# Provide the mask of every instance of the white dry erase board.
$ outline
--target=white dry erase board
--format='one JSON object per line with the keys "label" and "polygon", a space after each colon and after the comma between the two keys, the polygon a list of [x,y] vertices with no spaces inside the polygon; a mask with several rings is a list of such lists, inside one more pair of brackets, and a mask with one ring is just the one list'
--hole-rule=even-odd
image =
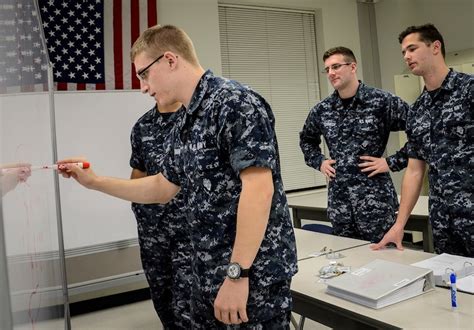
{"label": "white dry erase board", "polygon": [[[154,106],[154,99],[137,91],[125,91],[119,92],[110,91],[106,92],[59,92],[54,95],[57,134],[58,158],[77,156],[87,156],[92,167],[97,174],[125,178],[129,178],[131,170],[129,160],[131,151],[130,142],[130,130],[139,117]],[[85,189],[74,181],[59,177],[60,193],[65,245],[66,250],[136,237],[136,222],[130,207],[130,203],[95,191]],[[1,97],[2,108],[12,109],[3,113],[2,130],[3,163],[29,162],[36,166],[52,163],[51,136],[49,125],[49,115],[43,113],[44,108],[48,109],[48,95],[19,95]],[[54,218],[55,204],[52,194],[53,170],[36,170],[26,183],[18,186],[16,190],[5,196],[4,212],[8,218],[18,217],[21,213],[23,218],[33,215],[47,220],[34,224],[42,227],[41,232],[47,230],[48,234],[35,242],[35,252],[45,252],[57,249],[57,245],[52,246],[48,237],[55,237],[55,227],[48,222]],[[13,221],[6,223],[8,236],[16,237],[9,247],[10,254],[21,254],[28,239],[27,219],[25,222]],[[43,187],[37,191],[31,191],[37,186]],[[33,210],[32,206],[39,207]]]}
{"label": "white dry erase board", "polygon": [[[129,164],[131,150],[130,143],[130,134],[132,127],[141,115],[153,107],[155,102],[152,98],[137,91],[93,91],[88,92],[55,92],[55,100],[57,127],[58,158],[64,158],[74,156],[86,156],[90,162],[92,168],[97,174],[122,178],[129,178],[131,171]],[[122,200],[94,191],[85,189],[72,180],[60,179],[61,203],[64,228],[64,238],[66,250],[79,248],[137,237],[136,222],[129,202]]]}

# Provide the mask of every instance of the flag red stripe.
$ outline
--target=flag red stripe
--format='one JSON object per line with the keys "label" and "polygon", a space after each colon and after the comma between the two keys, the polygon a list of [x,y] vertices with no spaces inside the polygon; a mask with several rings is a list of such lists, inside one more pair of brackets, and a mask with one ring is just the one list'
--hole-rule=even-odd
{"label": "flag red stripe", "polygon": [[147,6],[148,20],[148,28],[157,24],[157,0],[148,0]]}
{"label": "flag red stripe", "polygon": [[114,42],[114,62],[115,84],[115,89],[124,89],[123,74],[123,61],[122,32],[122,0],[114,0],[113,7],[113,28],[114,34],[113,38]]}
{"label": "flag red stripe", "polygon": [[86,84],[84,83],[77,83],[77,90],[86,90]]}
{"label": "flag red stripe", "polygon": [[62,82],[58,82],[57,85],[57,90],[60,91],[64,91],[68,89],[67,87],[67,83]]}
{"label": "flag red stripe", "polygon": [[[140,34],[140,24],[139,5],[139,1],[137,0],[131,0],[130,7],[131,5],[131,46],[139,36]],[[135,74],[135,69],[133,64],[131,67],[131,69],[132,89],[136,89],[140,88],[140,84],[138,79]]]}
{"label": "flag red stripe", "polygon": [[22,84],[21,87],[21,92],[34,92],[35,90],[34,91],[34,86],[29,84]]}
{"label": "flag red stripe", "polygon": [[97,83],[96,86],[96,90],[105,90],[106,88],[105,83]]}

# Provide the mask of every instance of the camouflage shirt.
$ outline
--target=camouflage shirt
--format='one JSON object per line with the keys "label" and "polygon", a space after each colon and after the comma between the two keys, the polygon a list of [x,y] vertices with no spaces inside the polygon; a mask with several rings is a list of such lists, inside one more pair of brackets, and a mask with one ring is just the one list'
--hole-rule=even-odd
{"label": "camouflage shirt", "polygon": [[196,254],[193,263],[193,272],[199,276],[199,287],[202,293],[215,294],[225,278],[226,269],[230,259],[236,234],[237,211],[242,185],[239,172],[249,167],[263,167],[271,169],[273,175],[274,191],[269,220],[265,235],[251,269],[250,280],[250,287],[265,286],[291,278],[297,271],[295,240],[281,177],[278,150],[274,127],[274,118],[270,107],[262,97],[250,89],[234,81],[215,76],[208,70],[201,78],[179,127],[174,133],[174,152],[163,173],[168,179],[184,188],[190,223],[193,247]]}
{"label": "camouflage shirt", "polygon": [[[155,106],[138,119],[133,127],[130,136],[130,143],[132,147],[132,154],[130,157],[130,167],[146,173],[147,176],[157,174],[162,172],[164,160],[171,150],[171,131],[182,115],[183,108],[173,113],[163,113],[159,112],[156,106]],[[132,203],[135,213],[138,205],[143,211],[137,215],[146,217],[149,212],[154,212],[148,216],[160,218],[164,215],[169,216],[169,212],[173,210],[183,218],[183,214],[178,208],[183,207],[181,194],[178,194],[171,202],[165,205],[153,204],[140,204]],[[153,208],[153,211],[148,210]]]}
{"label": "camouflage shirt", "polygon": [[[141,117],[139,119],[134,126],[130,137],[132,150],[130,161],[130,166],[143,172],[148,175],[154,175],[162,171],[162,165],[166,156],[171,151],[171,145],[170,141],[171,131],[182,114],[182,109],[174,113],[160,113],[155,106]],[[171,226],[183,226],[185,214],[179,209],[183,207],[183,202],[181,194],[178,194],[171,202],[165,205],[153,204],[148,205],[132,203],[132,208],[138,220],[159,219],[166,217],[175,219],[177,221],[172,221]]]}
{"label": "camouflage shirt", "polygon": [[[384,91],[370,87],[360,82],[357,93],[348,107],[344,107],[337,91],[316,105],[310,112],[300,135],[300,145],[308,165],[318,170],[325,159],[320,147],[322,134],[329,148],[330,158],[336,160],[335,168],[337,180],[343,179],[345,175],[367,177],[357,165],[361,162],[359,157],[363,155],[382,157],[391,131],[405,130],[405,122],[408,105],[398,97]],[[407,166],[408,159],[405,145],[399,152],[386,158],[387,164],[392,171],[399,171]]]}
{"label": "camouflage shirt", "polygon": [[407,133],[409,140],[409,157],[425,161],[429,166],[430,189],[440,191],[446,194],[461,192],[473,191],[474,183],[474,76],[457,72],[451,70],[438,90],[429,92],[425,89],[408,112]]}
{"label": "camouflage shirt", "polygon": [[147,112],[137,120],[136,124],[133,126],[130,138],[132,150],[130,161],[130,166],[143,172],[149,175],[154,175],[161,172],[161,165],[163,161],[170,149],[170,145],[165,143],[166,139],[170,136],[171,131],[180,115],[180,112],[168,113],[160,113],[155,105],[152,109]]}

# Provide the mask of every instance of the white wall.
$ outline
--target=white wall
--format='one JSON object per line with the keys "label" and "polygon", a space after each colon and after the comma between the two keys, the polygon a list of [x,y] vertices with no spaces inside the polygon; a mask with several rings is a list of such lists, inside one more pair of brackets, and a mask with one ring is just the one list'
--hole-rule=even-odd
{"label": "white wall", "polygon": [[470,48],[474,48],[474,0],[416,0],[416,13],[420,15],[426,22],[430,22],[436,25],[445,39],[446,51],[450,52],[462,50]]}
{"label": "white wall", "polygon": [[410,25],[419,25],[427,23],[432,23],[439,29],[445,41],[447,52],[469,49],[474,47],[474,0],[381,0],[375,4],[379,47],[382,79],[382,88],[394,92],[394,75],[407,72],[401,53],[400,46],[398,42],[398,34]]}
{"label": "white wall", "polygon": [[184,29],[193,41],[195,47],[202,66],[206,69],[211,69],[215,74],[220,75],[222,71],[220,47],[219,36],[219,28],[217,0],[160,0],[158,4],[158,20],[159,24],[172,24]]}

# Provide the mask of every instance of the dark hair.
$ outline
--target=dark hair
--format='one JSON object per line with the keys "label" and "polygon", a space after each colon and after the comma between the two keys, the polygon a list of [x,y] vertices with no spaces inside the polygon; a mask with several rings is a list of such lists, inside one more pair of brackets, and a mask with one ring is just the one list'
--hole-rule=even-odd
{"label": "dark hair", "polygon": [[416,26],[410,26],[400,33],[398,38],[400,45],[403,40],[407,35],[415,33],[419,33],[419,40],[423,42],[428,45],[435,41],[439,41],[441,44],[441,51],[444,59],[446,54],[445,49],[445,44],[442,36],[435,26],[429,23],[424,25]]}
{"label": "dark hair", "polygon": [[343,55],[345,57],[346,61],[351,62],[357,63],[357,61],[353,52],[348,48],[341,46],[337,47],[335,47],[331,48],[324,53],[323,57],[323,61],[326,61],[326,59],[334,55],[339,54]]}

